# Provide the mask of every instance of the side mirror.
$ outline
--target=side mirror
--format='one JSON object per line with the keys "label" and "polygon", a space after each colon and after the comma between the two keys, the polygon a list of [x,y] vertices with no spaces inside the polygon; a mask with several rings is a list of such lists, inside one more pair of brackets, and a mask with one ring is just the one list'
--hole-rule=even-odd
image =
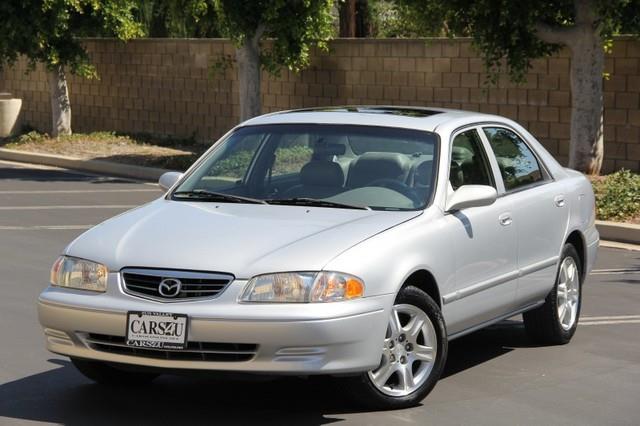
{"label": "side mirror", "polygon": [[460,210],[467,208],[485,206],[493,204],[497,198],[497,193],[496,189],[490,186],[482,185],[463,185],[454,192],[447,202],[446,211],[448,212]]}
{"label": "side mirror", "polygon": [[166,192],[179,180],[183,177],[183,173],[177,172],[167,172],[160,176],[158,183],[161,189]]}

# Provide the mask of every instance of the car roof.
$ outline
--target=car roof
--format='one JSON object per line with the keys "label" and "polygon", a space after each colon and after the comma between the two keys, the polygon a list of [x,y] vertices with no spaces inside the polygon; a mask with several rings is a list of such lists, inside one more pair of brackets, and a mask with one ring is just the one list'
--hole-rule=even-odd
{"label": "car roof", "polygon": [[338,106],[301,109],[277,112],[256,117],[244,122],[243,126],[275,124],[309,123],[320,124],[346,124],[406,128],[427,131],[435,131],[441,125],[445,124],[449,127],[458,127],[469,123],[482,122],[501,122],[505,123],[509,121],[503,117],[475,112],[442,108],[434,108],[407,106],[362,105],[358,106]]}

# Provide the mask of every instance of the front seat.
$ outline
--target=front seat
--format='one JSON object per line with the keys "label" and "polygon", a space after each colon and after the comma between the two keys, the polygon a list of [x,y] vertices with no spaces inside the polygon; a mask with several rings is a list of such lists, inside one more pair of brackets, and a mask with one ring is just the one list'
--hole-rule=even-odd
{"label": "front seat", "polygon": [[351,188],[364,187],[377,180],[394,180],[405,184],[411,167],[411,162],[406,155],[397,153],[381,152],[368,152],[361,155],[353,161],[350,167],[347,186]]}
{"label": "front seat", "polygon": [[338,164],[332,161],[322,160],[313,160],[302,167],[300,174],[300,178],[301,184],[293,187],[283,193],[281,198],[298,198],[303,197],[320,199],[330,197],[343,191],[343,186],[345,177],[342,167]]}

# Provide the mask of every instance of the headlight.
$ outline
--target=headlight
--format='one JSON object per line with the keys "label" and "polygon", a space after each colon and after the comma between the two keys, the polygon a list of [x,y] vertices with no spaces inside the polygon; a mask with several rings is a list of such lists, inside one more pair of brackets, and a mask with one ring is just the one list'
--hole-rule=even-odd
{"label": "headlight", "polygon": [[101,264],[78,258],[65,256],[61,256],[54,263],[51,270],[50,280],[52,285],[56,286],[101,292],[106,292],[108,270],[106,266]]}
{"label": "headlight", "polygon": [[291,272],[270,274],[253,277],[247,284],[240,298],[244,302],[306,303],[311,302],[329,302],[355,299],[363,296],[364,290],[364,282],[358,278],[344,273],[322,271],[324,272]]}

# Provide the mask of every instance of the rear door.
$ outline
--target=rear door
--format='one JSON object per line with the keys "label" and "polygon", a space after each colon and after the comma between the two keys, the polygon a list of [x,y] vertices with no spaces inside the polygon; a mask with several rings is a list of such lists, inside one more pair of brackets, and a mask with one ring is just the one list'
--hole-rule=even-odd
{"label": "rear door", "polygon": [[483,135],[489,143],[498,163],[505,193],[503,197],[511,203],[513,224],[517,232],[517,257],[520,276],[516,298],[519,305],[523,306],[544,298],[554,284],[558,258],[567,226],[569,211],[562,184],[553,180],[536,154],[523,137],[511,128],[501,125],[483,125]]}

